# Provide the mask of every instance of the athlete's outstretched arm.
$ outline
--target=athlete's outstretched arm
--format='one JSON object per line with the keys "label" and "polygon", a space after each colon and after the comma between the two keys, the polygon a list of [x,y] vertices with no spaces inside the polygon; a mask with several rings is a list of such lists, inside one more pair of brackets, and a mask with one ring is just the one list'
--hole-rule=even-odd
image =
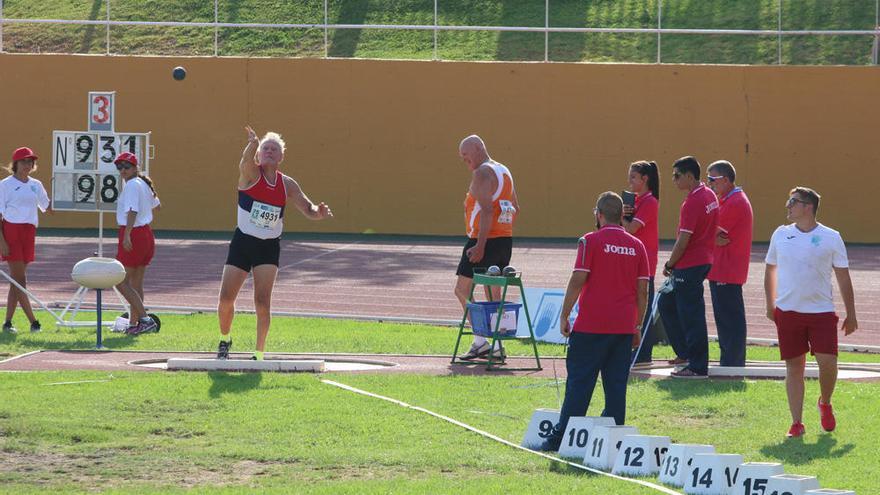
{"label": "athlete's outstretched arm", "polygon": [[240,174],[239,180],[240,186],[244,187],[255,182],[259,177],[259,169],[256,157],[259,145],[259,139],[255,131],[248,125],[244,127],[247,133],[248,143],[243,151],[239,166]]}
{"label": "athlete's outstretched arm", "polygon": [[289,176],[283,175],[283,178],[287,193],[287,197],[292,200],[297,209],[306,217],[313,220],[322,220],[333,216],[332,212],[329,206],[322,202],[316,205],[306,196],[297,182]]}

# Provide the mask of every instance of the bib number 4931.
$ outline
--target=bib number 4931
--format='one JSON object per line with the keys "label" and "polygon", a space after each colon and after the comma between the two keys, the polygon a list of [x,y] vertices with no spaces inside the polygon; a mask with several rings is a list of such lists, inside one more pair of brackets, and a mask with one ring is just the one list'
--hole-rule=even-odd
{"label": "bib number 4931", "polygon": [[251,209],[250,222],[258,227],[266,229],[274,228],[280,218],[281,208],[276,206],[264,204],[265,203],[254,202]]}

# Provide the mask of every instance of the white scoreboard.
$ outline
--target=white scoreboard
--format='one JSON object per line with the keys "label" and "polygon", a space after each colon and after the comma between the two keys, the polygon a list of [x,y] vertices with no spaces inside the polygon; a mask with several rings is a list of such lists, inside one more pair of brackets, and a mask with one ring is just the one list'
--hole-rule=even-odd
{"label": "white scoreboard", "polygon": [[149,174],[150,144],[150,133],[115,133],[113,123],[115,112],[115,92],[90,92],[89,97],[89,131],[53,131],[52,148],[52,195],[53,209],[61,211],[115,211],[116,203],[123,185],[113,162],[121,152],[130,152],[137,156],[142,173]]}

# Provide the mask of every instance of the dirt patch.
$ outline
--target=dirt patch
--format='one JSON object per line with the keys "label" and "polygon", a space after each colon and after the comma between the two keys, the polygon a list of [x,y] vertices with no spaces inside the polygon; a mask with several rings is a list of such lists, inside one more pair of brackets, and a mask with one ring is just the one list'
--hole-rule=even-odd
{"label": "dirt patch", "polygon": [[1,452],[0,479],[8,481],[48,487],[54,485],[76,485],[90,491],[97,491],[124,486],[130,486],[133,482],[153,486],[168,486],[190,488],[201,486],[247,485],[256,477],[271,475],[279,462],[245,460],[233,462],[219,460],[216,464],[208,468],[175,460],[162,460],[155,457],[144,458],[129,450],[106,450],[95,454],[81,455],[44,452],[29,453],[15,452]]}

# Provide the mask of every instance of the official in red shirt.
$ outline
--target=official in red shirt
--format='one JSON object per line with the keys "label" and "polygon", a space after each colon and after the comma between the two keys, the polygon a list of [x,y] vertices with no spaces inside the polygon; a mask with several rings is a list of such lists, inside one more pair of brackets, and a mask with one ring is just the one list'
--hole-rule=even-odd
{"label": "official in red shirt", "polygon": [[[620,225],[623,211],[623,202],[616,193],[606,192],[599,196],[595,212],[598,230],[582,237],[579,241],[576,261],[567,289],[560,318],[560,328],[563,335],[570,338],[566,360],[567,377],[565,399],[561,409],[559,424],[555,425],[554,432],[539,449],[544,450],[558,450],[569,417],[586,415],[598,377],[602,376],[605,401],[603,416],[613,417],[618,425],[624,424],[626,408],[626,393],[632,349],[638,346],[640,325],[647,305],[647,288],[649,276],[648,257],[642,242],[624,230]],[[576,300],[579,304],[579,313],[572,327],[569,323],[569,317]]]}
{"label": "official in red shirt", "polygon": [[660,296],[658,307],[668,337],[677,355],[676,363],[687,361],[687,366],[672,373],[673,378],[706,378],[708,374],[708,342],[703,283],[711,268],[717,231],[718,203],[716,195],[700,181],[701,168],[699,162],[692,155],[678,159],[673,165],[673,181],[677,188],[688,193],[681,207],[677,239],[669,259],[664,266],[664,275],[672,277],[673,287],[671,291]]}
{"label": "official in red shirt", "polygon": [[624,216],[622,222],[624,229],[642,242],[647,252],[649,267],[649,276],[647,309],[641,328],[641,333],[643,341],[635,359],[635,366],[652,363],[652,351],[654,346],[659,340],[660,335],[651,328],[651,309],[654,298],[654,279],[658,261],[659,241],[659,209],[660,187],[659,174],[657,164],[652,161],[638,161],[631,164],[629,168],[628,181],[629,190],[637,195],[633,206],[624,205]]}
{"label": "official in red shirt", "polygon": [[751,250],[753,222],[753,212],[750,202],[742,188],[735,185],[736,171],[730,162],[721,160],[713,163],[707,169],[707,179],[709,187],[716,193],[719,203],[718,225],[713,256],[714,260],[708,277],[721,355],[720,362],[721,366],[745,366],[747,329],[742,288],[747,279]]}

